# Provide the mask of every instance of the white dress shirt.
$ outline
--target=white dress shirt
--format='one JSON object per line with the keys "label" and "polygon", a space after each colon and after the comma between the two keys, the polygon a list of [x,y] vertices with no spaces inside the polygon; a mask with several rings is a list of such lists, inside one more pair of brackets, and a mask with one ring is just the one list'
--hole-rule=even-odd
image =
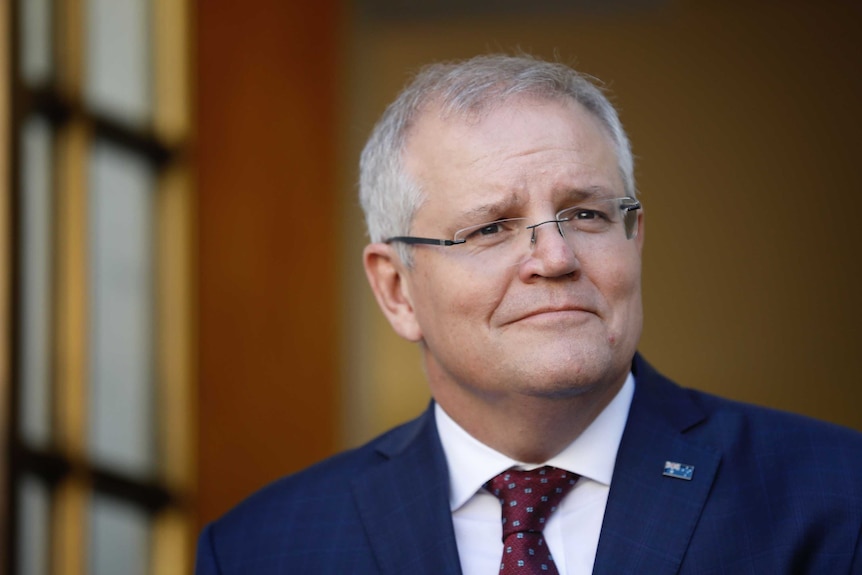
{"label": "white dress shirt", "polygon": [[[586,430],[560,453],[543,464],[567,470],[582,476],[548,521],[544,530],[544,537],[550,549],[560,575],[588,575],[592,572],[617,452],[627,418],[634,390],[634,377],[630,374],[615,397]],[[501,508],[498,499],[482,487],[490,478],[513,466],[531,470],[542,465],[527,465],[509,458],[475,439],[445,413],[440,404],[435,405],[436,422],[448,465],[450,484],[450,505],[463,575],[487,575],[498,573],[502,554]]]}

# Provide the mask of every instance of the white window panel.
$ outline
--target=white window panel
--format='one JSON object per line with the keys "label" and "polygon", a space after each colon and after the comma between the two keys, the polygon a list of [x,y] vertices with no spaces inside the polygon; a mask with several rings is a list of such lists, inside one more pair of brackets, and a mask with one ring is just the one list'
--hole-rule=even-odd
{"label": "white window panel", "polygon": [[148,575],[150,560],[150,519],[146,512],[121,500],[95,493],[91,499],[89,514],[89,573],[93,575]]}
{"label": "white window panel", "polygon": [[34,446],[45,447],[51,442],[51,380],[52,288],[53,234],[52,137],[50,125],[41,118],[31,117],[23,124],[21,140],[20,246],[20,357],[20,393],[19,397],[20,431],[24,441]]}
{"label": "white window panel", "polygon": [[23,80],[30,85],[39,85],[46,84],[50,81],[54,67],[53,56],[52,24],[54,7],[52,0],[19,0],[18,5],[20,24],[20,39],[19,64]]}
{"label": "white window panel", "polygon": [[49,559],[51,555],[50,524],[50,494],[46,485],[40,480],[26,473],[21,478],[18,490],[18,499],[19,523],[17,531],[18,567],[16,572],[22,575],[49,575]]}
{"label": "white window panel", "polygon": [[153,95],[151,64],[150,3],[146,0],[88,0],[86,4],[85,79],[84,91],[87,102],[93,109],[113,117],[119,121],[137,127],[147,124],[152,117]]}
{"label": "white window panel", "polygon": [[154,175],[146,160],[106,143],[97,142],[92,149],[90,160],[90,196],[89,211],[90,245],[89,311],[90,315],[89,441],[92,458],[97,462],[134,475],[151,474],[155,468],[154,375],[154,268],[153,257],[154,225]]}

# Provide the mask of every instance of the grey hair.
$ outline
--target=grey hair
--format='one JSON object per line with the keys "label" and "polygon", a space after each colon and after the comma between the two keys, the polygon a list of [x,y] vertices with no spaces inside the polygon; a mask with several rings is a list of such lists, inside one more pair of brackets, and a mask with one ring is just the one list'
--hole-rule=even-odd
{"label": "grey hair", "polygon": [[[614,145],[626,195],[635,197],[634,164],[630,143],[613,105],[591,79],[564,64],[543,61],[529,56],[485,55],[462,61],[431,64],[423,68],[388,107],[374,128],[360,156],[359,196],[365,215],[368,234],[373,243],[393,236],[409,234],[414,216],[424,199],[421,183],[415,181],[404,168],[403,155],[407,138],[412,127],[422,113],[434,105],[443,118],[454,116],[465,118],[480,115],[516,96],[529,96],[549,100],[569,98],[580,104],[597,118],[607,131]],[[410,254],[406,245],[398,244],[403,262],[410,265]]]}

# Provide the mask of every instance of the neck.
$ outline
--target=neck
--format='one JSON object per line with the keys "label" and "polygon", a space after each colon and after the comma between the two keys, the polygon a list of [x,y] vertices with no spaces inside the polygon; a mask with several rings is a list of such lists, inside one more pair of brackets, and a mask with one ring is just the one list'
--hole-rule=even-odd
{"label": "neck", "polygon": [[444,386],[440,389],[432,389],[435,399],[453,420],[480,442],[519,462],[534,464],[542,464],[562,451],[586,429],[615,397],[625,381],[624,376],[620,381],[609,384],[597,385],[576,395],[565,397],[530,396],[519,394],[503,395],[495,397],[478,397],[454,386]]}

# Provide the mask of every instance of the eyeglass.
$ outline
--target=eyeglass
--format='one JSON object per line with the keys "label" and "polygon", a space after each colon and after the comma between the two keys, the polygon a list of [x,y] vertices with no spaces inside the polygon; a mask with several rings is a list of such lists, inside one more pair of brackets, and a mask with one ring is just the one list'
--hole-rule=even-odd
{"label": "eyeglass", "polygon": [[508,253],[518,254],[518,245],[524,246],[517,240],[530,233],[530,249],[536,245],[538,228],[549,223],[556,224],[559,233],[573,249],[575,244],[586,249],[599,247],[619,240],[623,236],[614,234],[613,230],[621,223],[627,241],[637,236],[637,210],[642,208],[640,201],[630,197],[587,199],[578,205],[560,210],[553,219],[526,226],[527,218],[507,218],[470,226],[456,231],[452,239],[439,239],[411,236],[397,236],[386,239],[385,243],[397,242],[414,245],[419,244],[445,246],[465,245],[471,254],[495,257]]}

